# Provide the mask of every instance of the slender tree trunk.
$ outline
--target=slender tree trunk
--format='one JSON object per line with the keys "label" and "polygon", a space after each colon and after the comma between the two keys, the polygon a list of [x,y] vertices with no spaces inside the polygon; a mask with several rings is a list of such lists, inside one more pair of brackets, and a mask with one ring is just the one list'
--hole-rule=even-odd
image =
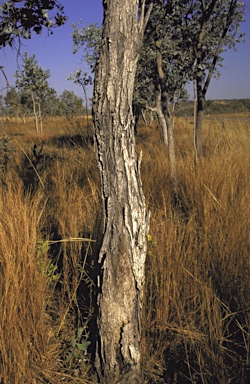
{"label": "slender tree trunk", "polygon": [[[170,115],[168,103],[168,80],[164,73],[163,68],[163,63],[161,47],[161,41],[159,37],[155,41],[156,50],[157,54],[157,68],[159,79],[159,94],[156,95],[156,105],[159,105],[161,109],[161,114],[162,130],[164,127],[164,135],[165,133],[165,125],[167,128],[167,141],[164,137],[165,142],[168,147],[168,153],[170,165],[170,174],[174,189],[177,190],[177,179],[176,162],[174,141],[173,126],[173,122]],[[157,27],[156,29],[156,35],[158,34]],[[163,117],[165,122],[164,124],[162,119]],[[159,106],[157,109],[159,110]]]}
{"label": "slender tree trunk", "polygon": [[167,117],[165,116],[166,121],[167,125],[168,143],[168,150],[170,166],[170,173],[174,188],[177,189],[177,180],[176,161],[175,151],[174,138],[174,132],[173,130],[174,126],[172,118],[168,116]]}
{"label": "slender tree trunk", "polygon": [[174,189],[178,190],[177,189],[177,184],[178,184],[177,180],[176,159],[175,152],[174,137],[173,126],[173,121],[170,115],[168,107],[168,101],[167,94],[166,90],[165,90],[161,92],[161,107],[162,111],[165,121],[167,129],[167,138],[168,154],[170,166],[170,174]]}
{"label": "slender tree trunk", "polygon": [[195,143],[196,151],[198,159],[202,156],[203,151],[202,144],[202,129],[203,125],[204,107],[204,103],[205,99],[203,98],[198,98],[197,103],[197,115],[196,120],[195,139]]}
{"label": "slender tree trunk", "polygon": [[202,131],[203,121],[205,102],[205,96],[202,87],[202,78],[198,76],[197,77],[196,83],[197,91],[197,112],[196,116],[195,137],[195,148],[197,159],[200,159],[202,155],[203,150],[202,149]]}
{"label": "slender tree trunk", "polygon": [[164,145],[167,147],[170,166],[170,172],[171,178],[174,183],[177,187],[177,181],[176,160],[175,152],[174,137],[174,124],[172,118],[167,114],[169,113],[164,114],[162,109],[164,109],[162,105],[161,96],[156,96],[156,111],[158,118],[160,126],[161,134],[161,139]]}
{"label": "slender tree trunk", "polygon": [[132,384],[141,383],[141,367],[140,356],[142,299],[145,275],[146,239],[149,223],[140,177],[140,162],[136,159],[134,132],[134,122],[132,110],[132,100],[136,68],[145,24],[143,8],[139,19],[138,14],[138,0],[104,0],[104,16],[102,45],[95,78],[93,104],[93,115],[96,144],[104,205],[104,235],[98,263],[102,264],[101,290],[98,301],[99,305],[99,317],[98,321],[99,335],[99,344],[96,353],[96,367],[100,383],[106,384],[121,383]]}
{"label": "slender tree trunk", "polygon": [[40,134],[42,134],[43,130],[43,125],[42,116],[41,107],[40,103],[38,103],[39,111],[39,115],[40,129]]}
{"label": "slender tree trunk", "polygon": [[159,90],[156,95],[156,111],[158,119],[160,126],[160,134],[162,143],[168,148],[168,141],[167,124],[165,118],[165,117],[162,111],[161,100],[161,93]]}
{"label": "slender tree trunk", "polygon": [[193,134],[194,152],[194,165],[196,166],[198,158],[197,160],[196,138],[196,127],[197,109],[197,91],[196,82],[197,81],[193,80],[193,94],[194,98],[193,111]]}
{"label": "slender tree trunk", "polygon": [[87,129],[89,128],[89,124],[88,109],[88,101],[86,87],[84,86],[82,86],[84,94],[85,100],[86,115],[87,123]]}
{"label": "slender tree trunk", "polygon": [[38,134],[39,130],[38,121],[38,117],[36,109],[36,104],[35,99],[33,91],[31,94],[32,98],[33,108],[34,118],[35,116],[36,131]]}

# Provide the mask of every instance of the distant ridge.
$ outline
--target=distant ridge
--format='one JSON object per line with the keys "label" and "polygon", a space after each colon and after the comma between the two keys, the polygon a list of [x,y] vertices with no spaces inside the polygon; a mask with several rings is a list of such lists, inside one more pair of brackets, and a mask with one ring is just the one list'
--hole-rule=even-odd
{"label": "distant ridge", "polygon": [[[205,103],[205,114],[225,114],[250,113],[250,98],[246,99],[241,99],[219,100],[207,100]],[[186,102],[181,102],[177,104],[176,111],[176,116],[193,116],[193,101],[188,101]]]}

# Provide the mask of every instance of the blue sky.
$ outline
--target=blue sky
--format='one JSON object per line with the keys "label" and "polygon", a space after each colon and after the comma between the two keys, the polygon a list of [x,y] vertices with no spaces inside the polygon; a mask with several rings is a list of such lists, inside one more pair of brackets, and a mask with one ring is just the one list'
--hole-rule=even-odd
{"label": "blue sky", "polygon": [[[79,96],[83,97],[81,88],[73,84],[73,82],[67,80],[69,73],[75,71],[81,64],[81,54],[72,55],[72,48],[73,44],[71,36],[73,30],[71,26],[72,22],[77,24],[81,18],[85,27],[89,23],[98,22],[101,26],[103,13],[101,0],[60,0],[61,4],[64,5],[65,13],[69,19],[65,25],[54,30],[54,34],[49,37],[45,29],[42,35],[32,35],[32,40],[23,40],[22,53],[26,52],[30,55],[35,54],[40,66],[45,69],[49,69],[51,74],[49,81],[50,86],[56,89],[59,96],[65,89],[74,91]],[[232,50],[225,53],[221,77],[217,80],[213,79],[209,88],[207,95],[207,99],[219,99],[250,98],[250,1],[246,1],[247,7],[246,22],[242,24],[241,31],[246,33],[246,42],[238,45],[236,52]],[[10,84],[14,85],[14,79],[13,75],[17,69],[17,56],[15,51],[8,47],[0,51],[0,65],[4,66]],[[5,87],[5,78],[0,73],[0,90]],[[23,62],[19,57],[19,65]],[[191,96],[192,90],[189,90]]]}

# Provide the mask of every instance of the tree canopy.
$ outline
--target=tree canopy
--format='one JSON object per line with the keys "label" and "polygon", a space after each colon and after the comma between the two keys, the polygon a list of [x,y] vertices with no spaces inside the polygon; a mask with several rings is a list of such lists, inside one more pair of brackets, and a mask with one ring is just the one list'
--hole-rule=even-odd
{"label": "tree canopy", "polygon": [[[49,33],[53,33],[51,28],[64,24],[67,18],[64,13],[64,7],[56,0],[31,0],[33,1],[26,0],[22,1],[18,0],[3,1],[5,2],[0,6],[0,49],[8,45],[12,47],[16,39],[20,41],[22,38],[26,39],[30,39],[32,31],[38,34],[42,32],[43,27],[48,29]],[[51,14],[53,10],[55,14]]]}

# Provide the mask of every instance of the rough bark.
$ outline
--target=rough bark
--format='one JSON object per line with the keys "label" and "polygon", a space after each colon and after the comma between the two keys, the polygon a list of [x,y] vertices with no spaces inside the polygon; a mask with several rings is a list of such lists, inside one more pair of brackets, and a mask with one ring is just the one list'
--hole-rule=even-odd
{"label": "rough bark", "polygon": [[95,78],[93,104],[93,114],[95,137],[101,181],[101,185],[104,204],[104,234],[99,259],[102,266],[101,289],[98,300],[99,308],[98,326],[99,330],[99,342],[95,361],[100,383],[110,384],[115,383],[141,383],[140,345],[141,337],[141,319],[142,299],[145,275],[146,239],[149,222],[140,177],[140,163],[137,159],[135,150],[134,127],[134,122],[132,110],[132,98],[136,68],[146,21],[150,11],[144,18],[144,12],[142,7],[138,18],[138,0],[103,0],[104,16],[102,45]]}

